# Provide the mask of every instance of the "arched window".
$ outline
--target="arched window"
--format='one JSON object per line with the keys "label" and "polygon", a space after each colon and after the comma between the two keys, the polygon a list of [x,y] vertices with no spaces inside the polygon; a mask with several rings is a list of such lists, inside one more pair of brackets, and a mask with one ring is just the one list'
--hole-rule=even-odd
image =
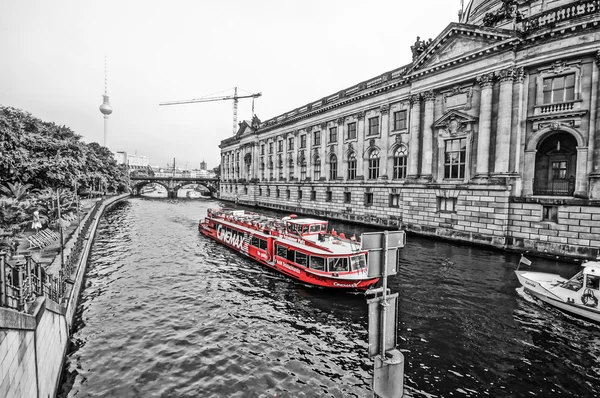
{"label": "arched window", "polygon": [[318,181],[320,179],[321,175],[321,160],[319,155],[318,154],[314,156],[314,181]]}
{"label": "arched window", "polygon": [[331,154],[329,158],[329,180],[333,180],[337,179],[337,165],[338,167],[337,161],[337,157],[335,154]]}
{"label": "arched window", "polygon": [[406,146],[402,145],[395,150],[393,158],[393,179],[402,179],[406,178],[407,164],[407,150]]}
{"label": "arched window", "polygon": [[357,160],[354,152],[353,152],[348,155],[348,169],[347,167],[348,175],[348,179],[351,180],[356,179]]}
{"label": "arched window", "polygon": [[379,155],[379,151],[376,149],[372,149],[369,155],[368,172],[368,179],[377,179],[379,176],[379,164],[380,160]]}
{"label": "arched window", "polygon": [[292,180],[294,177],[294,160],[292,156],[293,155],[290,155],[288,161],[288,170],[289,168],[288,175],[290,180]]}

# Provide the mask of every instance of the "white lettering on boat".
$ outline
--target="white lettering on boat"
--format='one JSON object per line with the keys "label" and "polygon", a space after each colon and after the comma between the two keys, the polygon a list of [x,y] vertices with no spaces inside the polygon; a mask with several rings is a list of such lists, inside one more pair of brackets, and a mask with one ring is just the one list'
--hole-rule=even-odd
{"label": "white lettering on boat", "polygon": [[300,274],[301,274],[301,271],[297,268],[290,265],[282,261],[277,261],[277,264],[295,273]]}
{"label": "white lettering on boat", "polygon": [[238,250],[242,250],[243,242],[244,244],[243,238],[236,234],[234,235],[231,234],[231,231],[227,231],[223,232],[223,226],[219,224],[217,227],[217,239],[218,239],[238,249]]}
{"label": "white lettering on boat", "polygon": [[359,284],[359,282],[353,283],[342,283],[334,282],[333,285],[337,287],[347,287],[354,288],[358,286]]}

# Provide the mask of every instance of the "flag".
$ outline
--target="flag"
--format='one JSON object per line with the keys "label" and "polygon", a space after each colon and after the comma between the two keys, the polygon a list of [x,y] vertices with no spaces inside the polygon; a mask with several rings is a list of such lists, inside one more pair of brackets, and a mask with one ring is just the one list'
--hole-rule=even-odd
{"label": "flag", "polygon": [[521,254],[521,258],[519,263],[522,263],[528,266],[531,266],[532,263],[531,260],[530,260],[526,258],[522,255]]}

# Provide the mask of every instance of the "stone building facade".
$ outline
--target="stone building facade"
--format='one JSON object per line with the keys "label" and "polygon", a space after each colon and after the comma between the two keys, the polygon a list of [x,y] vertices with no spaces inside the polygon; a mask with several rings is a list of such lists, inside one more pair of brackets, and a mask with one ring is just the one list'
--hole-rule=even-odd
{"label": "stone building facade", "polygon": [[221,142],[221,199],[335,219],[400,228],[414,233],[505,248],[579,258],[595,258],[600,252],[600,0],[537,0],[472,0],[460,14],[460,23],[451,23],[434,40],[417,40],[411,48],[413,62],[260,123],[259,119],[241,123],[238,134]]}

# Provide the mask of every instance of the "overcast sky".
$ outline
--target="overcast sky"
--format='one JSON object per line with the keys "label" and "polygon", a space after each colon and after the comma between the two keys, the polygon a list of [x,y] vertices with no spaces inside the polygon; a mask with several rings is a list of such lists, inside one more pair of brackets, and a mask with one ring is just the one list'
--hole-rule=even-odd
{"label": "overcast sky", "polygon": [[[232,96],[235,85],[247,93],[263,93],[255,102],[255,113],[263,121],[410,62],[410,47],[419,35],[422,39],[435,38],[450,22],[457,22],[461,0],[252,0],[173,0],[169,1],[131,0],[82,1],[78,0],[2,0],[0,6],[0,104],[24,110],[43,120],[69,126],[87,142],[103,143],[103,118],[99,110],[104,90],[104,57],[108,59],[108,93],[114,110],[109,121],[109,144],[111,151],[123,151],[148,156],[152,165],[166,165],[176,159],[178,166],[196,169],[204,159],[211,169],[220,163],[218,143],[232,134],[232,100],[159,107],[160,102],[197,98],[215,93]],[[239,100],[238,121],[251,118],[251,99]]]}

